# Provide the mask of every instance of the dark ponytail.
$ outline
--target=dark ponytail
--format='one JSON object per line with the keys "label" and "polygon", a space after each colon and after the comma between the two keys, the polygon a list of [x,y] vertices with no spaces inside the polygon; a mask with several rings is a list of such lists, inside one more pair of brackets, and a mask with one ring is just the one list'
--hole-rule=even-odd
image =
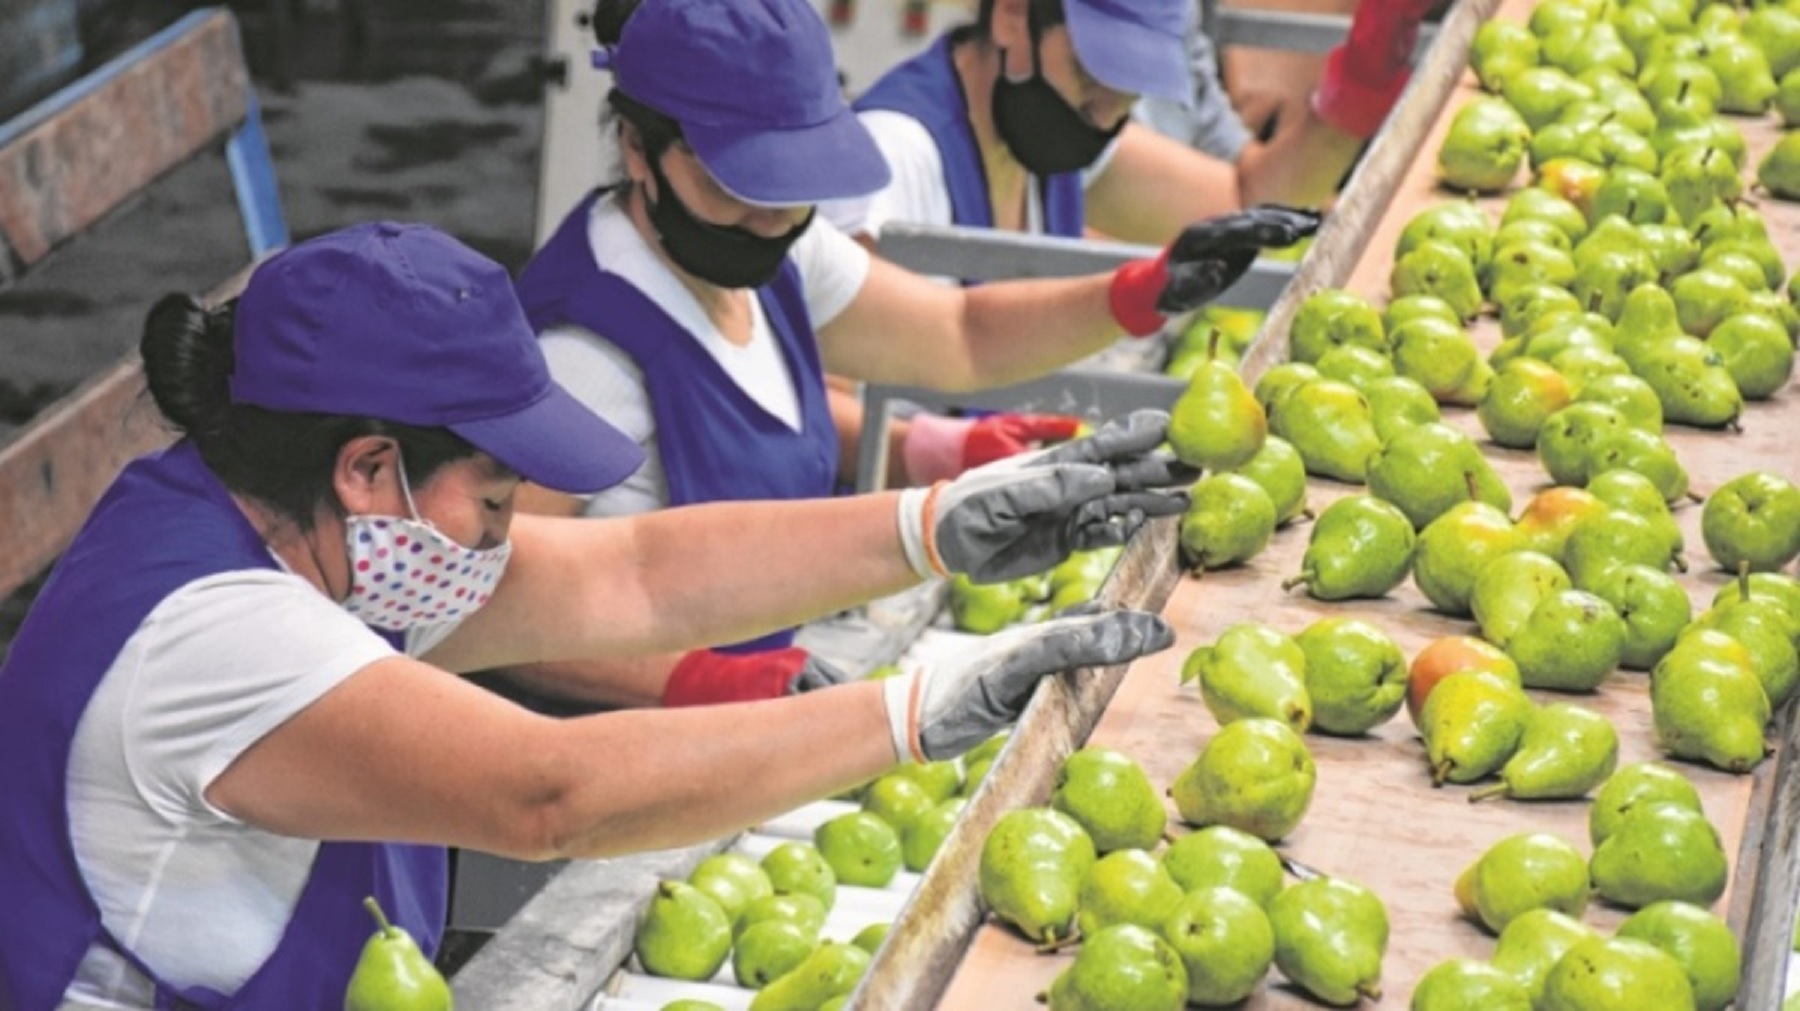
{"label": "dark ponytail", "polygon": [[[647,156],[658,159],[669,146],[682,138],[680,125],[673,119],[627,95],[615,85],[608,91],[607,104],[613,112],[634,126],[642,137]],[[598,0],[590,18],[597,42],[604,47],[616,46],[621,39],[626,22],[641,4],[642,0]]]}
{"label": "dark ponytail", "polygon": [[220,432],[229,410],[229,377],[234,366],[232,331],[235,301],[209,310],[188,294],[168,294],[159,300],[148,313],[140,342],[147,387],[159,410],[177,429],[198,439]]}
{"label": "dark ponytail", "polygon": [[596,0],[594,9],[590,16],[590,23],[598,43],[602,46],[612,46],[619,43],[625,23],[640,5],[641,0]]}
{"label": "dark ponytail", "polygon": [[361,417],[278,411],[231,402],[229,380],[235,365],[233,342],[236,301],[209,309],[190,295],[172,294],[159,299],[147,315],[140,341],[146,384],[154,402],[173,427],[193,443],[210,470],[232,491],[258,500],[304,529],[312,529],[317,508],[324,504],[341,513],[330,483],[339,450],[351,439],[365,435],[385,435],[398,441],[408,480],[416,489],[444,464],[475,454],[473,445],[444,428],[424,428]]}

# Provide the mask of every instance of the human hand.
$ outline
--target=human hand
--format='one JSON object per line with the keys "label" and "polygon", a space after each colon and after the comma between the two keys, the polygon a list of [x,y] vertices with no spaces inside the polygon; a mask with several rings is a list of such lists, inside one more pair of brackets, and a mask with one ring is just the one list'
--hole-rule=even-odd
{"label": "human hand", "polygon": [[953,758],[1017,721],[1042,677],[1083,667],[1119,664],[1169,647],[1175,640],[1174,631],[1157,615],[1134,610],[1060,618],[993,634],[951,657],[881,682],[897,760],[924,762]]}
{"label": "human hand", "polygon": [[695,650],[683,655],[666,682],[661,701],[664,707],[695,706],[776,698],[845,682],[847,674],[798,646],[738,654],[709,650]]}
{"label": "human hand", "polygon": [[1017,413],[1000,413],[973,419],[960,419],[920,413],[909,420],[902,453],[908,478],[916,485],[951,478],[967,470],[1036,448],[1039,443],[1064,441],[1073,437],[1084,423],[1078,418],[1064,415]]}
{"label": "human hand", "polygon": [[1330,52],[1319,85],[1312,97],[1312,109],[1322,120],[1350,135],[1365,138],[1374,135],[1406,85],[1421,23],[1437,4],[1437,0],[1359,0],[1346,41]]}
{"label": "human hand", "polygon": [[922,578],[963,573],[978,582],[998,582],[1046,570],[1075,551],[1122,544],[1150,517],[1178,514],[1187,507],[1186,489],[1197,473],[1159,448],[1166,438],[1168,415],[1160,411],[1139,411],[1123,421],[1110,422],[1090,436],[987,464],[950,481],[902,492],[899,507],[900,534],[905,555]]}
{"label": "human hand", "polygon": [[1109,292],[1109,304],[1115,318],[1128,333],[1141,336],[1156,332],[1163,324],[1165,316],[1193,310],[1217,297],[1243,276],[1263,249],[1289,246],[1315,233],[1323,219],[1320,212],[1264,203],[1239,212],[1203,220],[1187,227],[1158,258],[1133,261],[1116,270]]}

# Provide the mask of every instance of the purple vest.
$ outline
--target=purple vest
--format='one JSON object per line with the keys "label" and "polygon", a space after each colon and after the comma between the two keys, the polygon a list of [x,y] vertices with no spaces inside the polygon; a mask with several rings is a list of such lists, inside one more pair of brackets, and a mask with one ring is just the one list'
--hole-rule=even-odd
{"label": "purple vest", "polygon": [[[798,391],[802,424],[798,432],[767,412],[742,390],[690,333],[628,281],[596,264],[587,231],[591,207],[605,195],[597,192],[579,203],[523,271],[516,286],[529,320],[539,332],[570,323],[598,333],[627,353],[642,371],[657,429],[657,443],[672,505],[735,500],[788,500],[829,496],[836,491],[839,443],[828,405],[816,338],[812,330],[796,265],[788,259],[773,282],[755,291]],[[794,637],[791,629],[723,649],[746,652],[788,646]]]}
{"label": "purple vest", "polygon": [[374,894],[393,921],[409,930],[428,954],[434,952],[444,926],[447,885],[445,850],[441,847],[362,843],[322,843],[289,923],[271,956],[235,994],[222,994],[160,978],[106,931],[77,866],[66,813],[66,776],[75,729],[92,695],[127,640],[162,599],[195,579],[230,571],[276,567],[263,543],[189,442],[132,462],[104,495],[38,597],[0,671],[0,898],[0,1011],[39,1011],[57,1006],[84,953],[96,942],[112,947],[157,981],[157,1007],[338,1009],[362,946],[376,928],[360,903]]}
{"label": "purple vest", "polygon": [[[852,107],[859,111],[880,109],[906,114],[924,125],[938,148],[951,203],[954,225],[993,228],[994,219],[985,172],[967,111],[967,102],[952,61],[952,35],[945,35],[920,54],[894,67],[859,97]],[[1078,239],[1084,235],[1085,195],[1079,173],[1063,173],[1038,179],[1045,234]]]}

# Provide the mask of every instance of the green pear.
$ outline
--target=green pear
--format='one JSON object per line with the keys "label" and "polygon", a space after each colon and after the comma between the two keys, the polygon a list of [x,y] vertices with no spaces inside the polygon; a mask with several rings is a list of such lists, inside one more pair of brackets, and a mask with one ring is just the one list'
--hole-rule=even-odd
{"label": "green pear", "polygon": [[1373,380],[1360,387],[1370,406],[1371,418],[1380,442],[1386,443],[1405,430],[1441,420],[1441,414],[1437,401],[1421,384],[1407,377],[1392,375]]}
{"label": "green pear", "polygon": [[1606,503],[1585,490],[1563,486],[1551,486],[1532,496],[1514,523],[1520,550],[1534,552],[1556,559],[1561,558],[1569,534],[1575,526],[1590,516],[1607,508]]}
{"label": "green pear", "polygon": [[966,804],[966,798],[952,797],[939,802],[912,822],[901,833],[902,861],[908,871],[923,872],[954,828]]}
{"label": "green pear", "polygon": [[[1624,470],[1639,473],[1650,479],[1667,502],[1674,502],[1686,497],[1690,486],[1688,475],[1672,447],[1662,435],[1632,424],[1628,421],[1627,428],[1598,436],[1588,459],[1590,476],[1610,470]],[[1671,537],[1678,552],[1681,537]]]}
{"label": "green pear", "polygon": [[1545,981],[1550,971],[1563,955],[1581,941],[1601,936],[1592,928],[1568,915],[1549,908],[1536,908],[1515,916],[1500,933],[1490,963],[1518,981],[1536,1006],[1542,995]]}
{"label": "green pear", "polygon": [[[1714,327],[1727,318],[1741,311],[1751,294],[1741,281],[1721,271],[1702,266],[1673,279],[1668,288],[1675,304],[1680,329],[1685,334],[1704,339]],[[1634,361],[1634,368],[1642,371]]]}
{"label": "green pear", "polygon": [[1421,591],[1438,610],[1454,616],[1467,616],[1474,581],[1485,562],[1518,548],[1518,537],[1506,512],[1484,502],[1470,501],[1456,505],[1431,522],[1419,535],[1413,555],[1413,577]]}
{"label": "green pear", "polygon": [[1664,951],[1680,963],[1692,987],[1696,1011],[1720,1011],[1731,1003],[1736,994],[1742,964],[1741,951],[1731,928],[1720,918],[1709,911],[1688,903],[1671,900],[1653,903],[1628,917],[1619,927],[1616,936],[1644,941]]}
{"label": "green pear", "polygon": [[877,952],[891,930],[892,922],[877,922],[864,927],[852,939],[851,944],[867,952],[872,956]]}
{"label": "green pear", "polygon": [[1766,316],[1777,321],[1792,338],[1800,338],[1800,309],[1796,309],[1786,296],[1775,289],[1751,293],[1743,308],[1744,312]]}
{"label": "green pear", "polygon": [[1665,281],[1693,268],[1698,262],[1699,252],[1698,242],[1687,228],[1672,222],[1639,224],[1639,233],[1643,240],[1645,250],[1649,253],[1658,271],[1659,281]]}
{"label": "green pear", "polygon": [[1783,126],[1790,129],[1800,124],[1800,72],[1790,70],[1778,79],[1777,93],[1772,101]]}
{"label": "green pear", "polygon": [[1392,360],[1385,354],[1368,348],[1353,346],[1339,346],[1328,351],[1317,360],[1315,366],[1322,377],[1337,380],[1364,391],[1369,383],[1378,379],[1395,376],[1395,367]]}
{"label": "green pear", "polygon": [[1543,999],[1538,1006],[1549,1011],[1582,1011],[1588,1009],[1656,1008],[1660,1011],[1691,1011],[1695,1006],[1690,985],[1678,961],[1644,941],[1616,937],[1590,939],[1578,943],[1555,965],[1545,979]]}
{"label": "green pear", "polygon": [[1537,130],[1552,122],[1565,106],[1572,102],[1592,97],[1592,90],[1578,83],[1570,74],[1556,67],[1535,66],[1523,68],[1508,76],[1502,84],[1501,93],[1505,100],[1514,107],[1532,130]]}
{"label": "green pear", "polygon": [[1349,495],[1334,501],[1318,518],[1311,531],[1300,574],[1283,582],[1283,590],[1303,584],[1311,595],[1322,600],[1382,597],[1401,583],[1409,571],[1416,540],[1413,524],[1395,505],[1369,495]]}
{"label": "green pear", "polygon": [[1612,835],[1632,811],[1655,804],[1670,804],[1703,814],[1703,805],[1697,789],[1687,777],[1671,766],[1661,762],[1645,761],[1622,766],[1597,789],[1589,810],[1589,834],[1591,843],[1597,847]]}
{"label": "green pear", "polygon": [[[1408,221],[1396,243],[1395,257],[1404,256],[1425,241],[1441,241],[1461,250],[1478,273],[1484,268],[1493,248],[1493,227],[1480,206],[1472,200],[1442,202],[1420,212]],[[1485,106],[1488,113],[1504,122],[1509,115],[1517,122],[1515,114],[1501,102],[1497,111],[1492,104]]]}
{"label": "green pear", "polygon": [[[1513,286],[1495,296],[1501,321],[1502,333],[1506,338],[1522,339],[1523,335],[1547,324],[1550,319],[1565,314],[1577,314],[1583,311],[1582,307],[1564,287],[1543,282],[1524,282]],[[1490,363],[1497,368],[1505,364],[1497,348],[1490,356]],[[1549,244],[1538,242],[1542,247]]]}
{"label": "green pear", "polygon": [[1573,27],[1584,27],[1596,19],[1597,13],[1580,4],[1547,5],[1541,4],[1534,7],[1528,18],[1528,27],[1540,40],[1558,31]]}
{"label": "green pear", "polygon": [[1416,294],[1392,298],[1382,312],[1384,332],[1391,332],[1399,325],[1414,319],[1426,317],[1440,318],[1450,322],[1461,322],[1461,318],[1450,304],[1435,296]]}
{"label": "green pear", "polygon": [[1321,377],[1312,365],[1295,361],[1287,361],[1273,366],[1264,372],[1255,385],[1253,395],[1269,416],[1272,432],[1277,403],[1301,385]]}
{"label": "green pear", "polygon": [[1760,115],[1766,112],[1777,91],[1777,84],[1768,60],[1761,49],[1747,39],[1738,37],[1722,39],[1709,46],[1706,53],[1707,64],[1719,80],[1722,92],[1716,104],[1720,112],[1748,115]]}
{"label": "green pear", "polygon": [[949,587],[949,608],[952,620],[957,629],[978,634],[989,634],[1017,622],[1025,615],[1026,603],[1014,582],[978,583],[959,573],[951,579]]}
{"label": "green pear", "polygon": [[1226,825],[1211,825],[1175,839],[1163,853],[1161,859],[1169,874],[1187,894],[1216,887],[1238,891],[1260,907],[1266,907],[1284,886],[1283,868],[1273,849],[1262,838]]}
{"label": "green pear", "polygon": [[1592,464],[1595,451],[1602,441],[1630,426],[1619,411],[1605,404],[1577,402],[1551,415],[1540,428],[1536,447],[1538,455],[1553,481],[1561,485],[1584,485],[1594,472]]}
{"label": "green pear", "polygon": [[[346,987],[344,1002],[346,1011],[448,1011],[452,1006],[452,994],[443,976],[419,948],[409,932],[389,921],[376,899],[367,896],[362,903],[377,923],[377,930],[364,944]],[[706,943],[707,937],[698,937],[699,943]]]}
{"label": "green pear", "polygon": [[1540,48],[1538,40],[1523,24],[1501,20],[1488,20],[1478,28],[1471,42],[1469,54],[1470,65],[1485,89],[1497,93],[1510,73],[1539,64]]}
{"label": "green pear", "polygon": [[1196,679],[1205,705],[1221,725],[1252,717],[1277,719],[1303,733],[1312,722],[1312,705],[1305,686],[1305,653],[1293,639],[1265,624],[1244,621],[1227,628],[1212,645],[1196,648],[1184,664],[1182,680]]}
{"label": "green pear", "polygon": [[[893,771],[919,785],[933,802],[940,802],[955,795],[962,782],[961,762],[953,759],[922,763],[909,761],[901,764]],[[1096,589],[1117,559],[1106,549],[1074,552],[1048,574],[1052,593],[1065,582],[1078,579],[1090,582]]]}
{"label": "green pear", "polygon": [[982,899],[995,914],[1031,940],[1045,944],[1070,937],[1074,927],[1081,884],[1097,857],[1092,840],[1074,819],[1049,808],[1022,808],[1008,811],[997,820],[984,842],[979,862],[978,883]]}
{"label": "green pear", "polygon": [[759,923],[747,928],[738,935],[732,951],[732,962],[734,977],[740,986],[750,989],[760,989],[799,966],[819,944],[817,935],[792,922],[772,920]]}
{"label": "green pear", "polygon": [[731,919],[708,894],[682,881],[666,880],[660,882],[635,932],[634,951],[645,971],[653,975],[696,981],[709,979],[719,971],[729,954],[732,942]]}
{"label": "green pear", "polygon": [[878,778],[865,789],[861,802],[863,809],[881,818],[897,832],[902,833],[935,805],[936,799],[917,780],[896,771]]}
{"label": "green pear", "polygon": [[1536,709],[1526,721],[1518,749],[1501,770],[1501,785],[1472,791],[1471,802],[1499,795],[1523,800],[1578,798],[1607,779],[1616,768],[1619,744],[1618,733],[1608,719],[1595,711],[1567,703],[1556,703]]}
{"label": "green pear", "polygon": [[[1659,276],[1656,263],[1641,245],[1628,250],[1600,252],[1584,258],[1579,248],[1573,256],[1577,262],[1577,272],[1570,284],[1571,293],[1592,311],[1610,320],[1618,318],[1622,313],[1624,301],[1630,291],[1639,285],[1657,281]],[[1615,215],[1606,220],[1623,220]]]}
{"label": "green pear", "polygon": [[1761,49],[1772,74],[1779,78],[1800,65],[1800,15],[1786,8],[1769,6],[1753,10],[1745,17],[1743,25],[1744,36]]}
{"label": "green pear", "polygon": [[1590,348],[1608,352],[1612,350],[1612,323],[1607,317],[1596,312],[1585,311],[1575,315],[1561,315],[1543,320],[1525,334],[1524,355],[1554,364],[1555,360],[1570,349]]}
{"label": "green pear", "polygon": [[1564,546],[1563,561],[1576,589],[1590,590],[1602,580],[1610,569],[1622,565],[1641,565],[1665,572],[1680,546],[1669,541],[1668,528],[1659,526],[1634,513],[1608,507],[1578,523],[1571,531]]}
{"label": "green pear", "polygon": [[1360,484],[1365,480],[1368,461],[1379,445],[1368,402],[1354,387],[1328,379],[1317,379],[1300,385],[1275,404],[1271,419],[1272,430],[1292,444],[1304,460],[1309,474]]}
{"label": "green pear", "polygon": [[1188,983],[1187,1004],[1211,1007],[1235,1004],[1248,998],[1265,977],[1274,957],[1274,933],[1262,905],[1235,889],[1224,887],[1191,888],[1178,902],[1175,912],[1160,925],[1161,935],[1181,958],[1186,969]]}
{"label": "green pear", "polygon": [[822,1007],[829,1000],[852,992],[868,967],[870,960],[869,953],[851,944],[828,941],[819,945],[789,972],[775,979],[756,993],[749,1003],[749,1011],[800,1011]]}
{"label": "green pear", "polygon": [[1694,621],[1689,630],[1708,629],[1730,636],[1746,650],[1772,707],[1779,707],[1792,696],[1800,679],[1800,657],[1794,645],[1792,623],[1776,601],[1753,598],[1709,610]]}
{"label": "green pear", "polygon": [[[723,1007],[711,1001],[693,998],[679,998],[659,1006],[658,1011],[724,1011]],[[829,1011],[826,1007],[822,1005],[820,1011]],[[841,1009],[830,1009],[830,1011],[841,1011]]]}
{"label": "green pear", "polygon": [[1765,471],[1752,471],[1732,479],[1709,495],[1702,511],[1701,530],[1709,552],[1720,567],[1733,572],[1746,565],[1751,571],[1774,571],[1782,568],[1800,554],[1800,489],[1784,477]]}
{"label": "green pear", "polygon": [[1513,290],[1523,285],[1544,284],[1566,288],[1574,280],[1576,269],[1572,254],[1546,242],[1515,241],[1496,249],[1486,276],[1486,291],[1495,302],[1505,300]]}
{"label": "green pear", "polygon": [[1589,590],[1610,604],[1625,623],[1625,636],[1620,662],[1623,667],[1648,671],[1669,651],[1691,618],[1691,605],[1686,592],[1672,576],[1658,567],[1627,563],[1611,567],[1601,574]]}
{"label": "green pear", "polygon": [[1728,153],[1710,144],[1685,144],[1674,147],[1663,156],[1659,176],[1668,192],[1672,209],[1682,221],[1690,220],[1715,202],[1735,200],[1742,194],[1743,183],[1736,164]]}
{"label": "green pear", "polygon": [[1100,854],[1131,848],[1152,849],[1161,839],[1167,822],[1162,799],[1143,770],[1130,756],[1112,749],[1089,745],[1074,752],[1061,764],[1051,792],[1050,806],[1074,818],[1088,833]]}
{"label": "green pear", "polygon": [[1457,901],[1464,914],[1497,935],[1516,917],[1532,909],[1550,909],[1578,918],[1587,906],[1589,891],[1587,859],[1573,845],[1551,833],[1533,832],[1512,835],[1495,843],[1459,875],[1454,887]]}
{"label": "green pear", "polygon": [[[1665,223],[1671,214],[1668,192],[1662,181],[1648,170],[1622,165],[1614,168],[1596,191],[1593,211],[1599,221],[1616,215],[1636,225]],[[1654,268],[1656,262],[1653,256],[1651,261]]]}
{"label": "green pear", "polygon": [[1463,319],[1473,318],[1482,308],[1482,296],[1473,264],[1457,247],[1437,240],[1427,240],[1396,260],[1390,275],[1390,286],[1394,295],[1424,294],[1439,297],[1451,305]]}
{"label": "green pear", "polygon": [[1606,601],[1583,590],[1563,590],[1551,594],[1538,604],[1509,642],[1508,651],[1518,665],[1523,683],[1528,687],[1578,692],[1594,691],[1618,664],[1622,654],[1625,631],[1624,622]]}
{"label": "green pear", "polygon": [[1235,472],[1254,481],[1261,486],[1275,507],[1277,527],[1300,517],[1311,515],[1308,507],[1305,465],[1297,450],[1283,438],[1271,435],[1265,441],[1263,446],[1251,460],[1237,468]]}
{"label": "green pear", "polygon": [[1181,819],[1195,826],[1227,825],[1272,842],[1292,833],[1309,806],[1316,778],[1316,768],[1302,738],[1285,722],[1254,717],[1226,724],[1210,739],[1193,762],[1175,780],[1170,791]]}
{"label": "green pear", "polygon": [[1516,749],[1533,704],[1520,686],[1486,671],[1464,670],[1445,676],[1428,694],[1418,719],[1434,786],[1449,782],[1463,784],[1474,782],[1499,769]]}
{"label": "green pear", "polygon": [[1614,328],[1614,351],[1635,367],[1645,352],[1670,338],[1683,335],[1676,304],[1668,290],[1660,284],[1644,284],[1634,289],[1627,295]]}
{"label": "green pear", "polygon": [[1365,887],[1343,878],[1318,877],[1291,886],[1276,897],[1268,912],[1275,939],[1275,963],[1283,975],[1320,1000],[1336,1006],[1351,1006],[1362,998],[1379,999],[1381,970],[1389,933],[1388,915],[1380,899]]}
{"label": "green pear", "polygon": [[1729,317],[1717,325],[1708,336],[1707,343],[1720,354],[1725,368],[1736,384],[1742,396],[1749,400],[1765,400],[1786,387],[1793,375],[1795,354],[1793,341],[1785,325],[1773,317],[1755,312],[1744,312]]}
{"label": "green pear", "polygon": [[1431,423],[1404,430],[1377,450],[1368,463],[1367,482],[1371,493],[1397,506],[1417,528],[1423,528],[1454,505],[1470,500],[1483,501],[1505,512],[1511,508],[1511,494],[1473,442],[1459,430],[1442,423]]}
{"label": "green pear", "polygon": [[1718,236],[1715,241],[1706,242],[1701,261],[1710,264],[1714,258],[1728,256],[1741,257],[1751,261],[1755,269],[1749,271],[1743,279],[1745,284],[1752,292],[1779,288],[1785,278],[1785,265],[1780,252],[1764,231],[1760,234],[1734,237]]}
{"label": "green pear", "polygon": [[1510,362],[1497,370],[1495,379],[1477,407],[1477,416],[1490,438],[1497,444],[1511,448],[1533,448],[1542,425],[1547,418],[1572,401],[1569,382],[1547,363],[1532,358],[1522,358]]}
{"label": "green pear", "polygon": [[1248,461],[1260,448],[1268,430],[1266,414],[1233,367],[1215,358],[1197,368],[1171,410],[1168,434],[1169,444],[1182,462],[1207,470],[1231,469]]}
{"label": "green pear", "polygon": [[688,882],[713,897],[736,925],[750,902],[773,894],[773,887],[767,874],[754,859],[742,853],[728,851],[711,855],[702,860],[689,875]]}
{"label": "green pear", "polygon": [[1654,434],[1661,434],[1663,427],[1661,400],[1649,385],[1633,374],[1607,374],[1593,377],[1582,383],[1574,399],[1578,402],[1592,402],[1604,404],[1617,410],[1625,419],[1630,427]]}
{"label": "green pear", "polygon": [[1596,847],[1590,862],[1590,876],[1598,894],[1609,902],[1635,910],[1662,900],[1680,900],[1708,907],[1723,894],[1729,869],[1719,833],[1703,814],[1677,804],[1651,803],[1634,807],[1619,822],[1612,834]]}
{"label": "green pear", "polygon": [[1726,771],[1744,774],[1760,763],[1767,749],[1762,735],[1771,710],[1767,693],[1755,671],[1752,655],[1737,640],[1717,631],[1702,629],[1683,634],[1651,672],[1652,716],[1659,744],[1677,757],[1701,760]]}
{"label": "green pear", "polygon": [[1248,477],[1233,472],[1217,472],[1201,477],[1191,488],[1189,504],[1181,519],[1179,537],[1183,559],[1195,569],[1215,569],[1246,561],[1266,548],[1276,528],[1277,515],[1274,503],[1262,486]]}
{"label": "green pear", "polygon": [[1776,573],[1744,573],[1740,578],[1720,587],[1711,601],[1712,608],[1719,608],[1741,600],[1750,599],[1773,601],[1789,616],[1790,633],[1800,647],[1800,579]]}
{"label": "green pear", "polygon": [[1182,959],[1157,932],[1130,923],[1110,926],[1085,939],[1072,963],[1054,979],[1046,997],[1050,1011],[1104,1011],[1116,1008],[1130,1008],[1145,1011],[1182,1011],[1188,989],[1188,978]]}
{"label": "green pear", "polygon": [[1305,683],[1313,708],[1313,725],[1319,730],[1338,735],[1360,735],[1391,718],[1404,702],[1407,685],[1407,661],[1400,649],[1386,633],[1368,622],[1342,617],[1329,617],[1310,624],[1293,639],[1305,654]]}
{"label": "green pear", "polygon": [[1082,937],[1092,937],[1107,926],[1129,922],[1155,930],[1174,912],[1184,892],[1159,862],[1145,850],[1133,848],[1116,850],[1101,857],[1089,868],[1083,879],[1078,900],[1077,924]]}
{"label": "green pear", "polygon": [[[1539,219],[1521,218],[1501,227],[1493,235],[1494,249],[1513,244],[1534,243],[1546,244],[1560,249],[1565,252],[1572,253],[1573,243],[1566,232],[1549,221]],[[1484,271],[1481,276],[1486,276]]]}
{"label": "green pear", "polygon": [[1593,196],[1606,176],[1606,168],[1581,158],[1562,157],[1548,160],[1538,168],[1534,185],[1550,190],[1575,204],[1590,221],[1594,220],[1592,209]]}
{"label": "green pear", "polygon": [[1580,209],[1563,197],[1540,188],[1524,188],[1513,194],[1508,200],[1500,221],[1501,228],[1516,220],[1543,220],[1555,225],[1564,231],[1571,244],[1584,237],[1589,227],[1587,219]]}
{"label": "green pear", "polygon": [[1470,609],[1483,637],[1503,650],[1540,603],[1551,594],[1572,588],[1568,574],[1554,558],[1534,551],[1520,550],[1503,555],[1486,562],[1478,573],[1471,589]]}
{"label": "green pear", "polygon": [[1419,979],[1413,993],[1411,1011],[1532,1011],[1531,995],[1515,977],[1489,964],[1467,959],[1452,958],[1435,964]]}
{"label": "green pear", "polygon": [[855,811],[836,816],[820,824],[814,831],[814,844],[826,861],[838,881],[844,884],[880,888],[891,882],[902,864],[901,844],[898,831],[884,819],[868,811]]}
{"label": "green pear", "polygon": [[1502,191],[1512,180],[1523,162],[1527,143],[1531,140],[1531,130],[1524,120],[1510,105],[1498,98],[1477,98],[1463,105],[1453,118],[1438,152],[1438,171],[1443,184],[1452,190],[1490,193]]}
{"label": "green pear", "polygon": [[835,903],[837,879],[830,865],[812,843],[795,840],[779,844],[762,858],[760,865],[768,875],[776,894],[805,894],[817,899],[827,912]]}
{"label": "green pear", "polygon": [[824,924],[826,909],[814,895],[800,893],[770,895],[751,901],[734,927],[734,934],[738,935],[758,923],[776,921],[791,923],[816,936]]}

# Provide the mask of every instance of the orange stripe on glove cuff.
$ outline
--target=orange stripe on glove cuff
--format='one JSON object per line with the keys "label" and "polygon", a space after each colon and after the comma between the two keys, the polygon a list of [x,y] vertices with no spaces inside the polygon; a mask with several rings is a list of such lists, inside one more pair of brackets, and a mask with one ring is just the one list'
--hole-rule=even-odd
{"label": "orange stripe on glove cuff", "polygon": [[884,703],[897,762],[916,762],[922,764],[928,761],[919,738],[923,697],[927,688],[927,674],[924,667],[909,673],[886,679],[882,682]]}
{"label": "orange stripe on glove cuff", "polygon": [[1167,265],[1169,252],[1166,248],[1159,257],[1128,262],[1115,270],[1109,290],[1109,308],[1115,320],[1127,334],[1138,337],[1146,337],[1159,331],[1165,323],[1165,316],[1155,307],[1169,280]]}
{"label": "orange stripe on glove cuff", "polygon": [[708,650],[694,650],[683,655],[666,682],[661,702],[664,707],[695,706],[778,698],[788,694],[789,687],[805,666],[809,654],[803,648],[789,647],[742,654],[731,654]]}

